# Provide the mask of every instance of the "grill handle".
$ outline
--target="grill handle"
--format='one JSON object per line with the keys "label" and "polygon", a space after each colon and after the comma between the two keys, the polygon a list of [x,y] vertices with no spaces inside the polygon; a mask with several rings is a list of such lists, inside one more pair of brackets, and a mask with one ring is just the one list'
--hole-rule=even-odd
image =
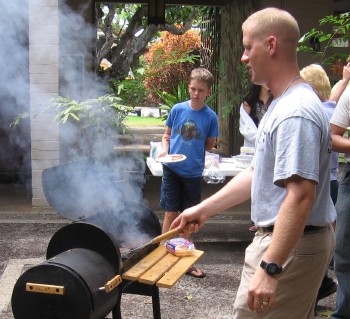
{"label": "grill handle", "polygon": [[31,292],[42,293],[47,294],[64,295],[64,286],[49,285],[45,284],[30,283],[26,283],[26,291]]}
{"label": "grill handle", "polygon": [[99,290],[103,290],[108,293],[116,288],[122,281],[122,277],[120,275],[116,275],[116,276],[109,280],[104,286],[99,288]]}
{"label": "grill handle", "polygon": [[177,234],[184,230],[179,227],[164,233],[152,239],[151,243],[154,244],[159,243],[164,240],[171,238]]}

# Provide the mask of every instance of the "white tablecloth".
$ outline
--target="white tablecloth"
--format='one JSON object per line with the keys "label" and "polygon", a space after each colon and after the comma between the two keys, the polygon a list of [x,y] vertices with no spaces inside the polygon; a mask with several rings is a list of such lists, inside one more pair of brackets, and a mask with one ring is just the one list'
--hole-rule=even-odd
{"label": "white tablecloth", "polygon": [[[219,162],[219,169],[223,174],[225,176],[236,176],[239,172],[243,170],[242,168],[239,168],[234,165],[234,163],[221,162],[220,164]],[[156,161],[152,158],[151,157],[147,157],[146,163],[151,172],[154,176],[162,176],[163,172],[162,164],[161,163]],[[204,170],[203,174],[205,174],[206,170]]]}

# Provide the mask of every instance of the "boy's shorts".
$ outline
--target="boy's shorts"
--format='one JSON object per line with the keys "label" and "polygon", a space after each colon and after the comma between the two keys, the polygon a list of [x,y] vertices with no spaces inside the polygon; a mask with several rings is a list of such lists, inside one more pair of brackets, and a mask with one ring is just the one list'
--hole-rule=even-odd
{"label": "boy's shorts", "polygon": [[160,206],[164,210],[172,212],[181,212],[185,209],[193,206],[201,202],[201,194],[202,176],[193,178],[188,178],[182,177],[178,175],[167,167],[168,166],[163,165],[163,174],[161,187]]}

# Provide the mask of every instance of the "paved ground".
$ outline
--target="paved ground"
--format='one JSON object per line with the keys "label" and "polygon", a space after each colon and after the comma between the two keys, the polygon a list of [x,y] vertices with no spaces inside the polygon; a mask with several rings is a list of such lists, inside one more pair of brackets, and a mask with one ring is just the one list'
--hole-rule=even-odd
{"label": "paved ground", "polygon": [[[169,319],[223,319],[232,317],[232,307],[239,281],[245,247],[251,241],[253,234],[247,230],[250,225],[249,215],[246,210],[241,208],[241,210],[227,212],[209,222],[202,231],[194,237],[197,248],[205,252],[198,264],[207,274],[206,278],[200,279],[185,276],[171,289],[161,289],[160,294],[162,318]],[[0,319],[13,319],[10,302],[13,287],[18,278],[23,271],[43,261],[48,242],[54,233],[69,221],[63,219],[50,209],[39,210],[31,208],[28,199],[17,197],[21,192],[10,192],[0,187],[1,196],[0,211],[0,285],[1,289],[0,300]],[[150,297],[130,295],[123,295],[122,312],[124,318],[135,319],[145,319],[152,318],[152,307]],[[320,304],[319,311],[333,309],[335,304],[334,295],[323,300]],[[158,211],[158,215],[161,220],[162,216]],[[325,318],[321,315],[316,318]]]}

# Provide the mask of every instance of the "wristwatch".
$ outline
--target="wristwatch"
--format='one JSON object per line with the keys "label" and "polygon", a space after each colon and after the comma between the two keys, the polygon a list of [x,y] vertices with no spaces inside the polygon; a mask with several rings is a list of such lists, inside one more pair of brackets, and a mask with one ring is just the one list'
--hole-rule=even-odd
{"label": "wristwatch", "polygon": [[281,273],[282,271],[282,267],[277,265],[276,263],[268,263],[263,260],[262,260],[260,264],[260,268],[261,266],[269,275],[273,276]]}

